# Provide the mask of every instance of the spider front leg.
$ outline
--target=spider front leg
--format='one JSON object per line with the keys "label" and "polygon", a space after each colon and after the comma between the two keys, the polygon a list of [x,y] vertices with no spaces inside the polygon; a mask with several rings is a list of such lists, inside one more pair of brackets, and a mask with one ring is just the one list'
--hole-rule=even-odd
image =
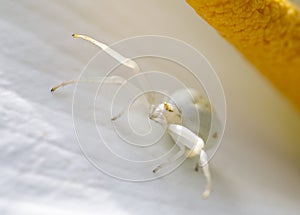
{"label": "spider front leg", "polygon": [[[136,74],[141,73],[140,68],[138,64],[133,60],[122,55],[105,44],[94,39],[86,35],[76,34],[71,35],[75,38],[80,38],[89,42],[95,45],[100,48],[105,52],[116,60],[120,63],[129,68],[132,69],[133,73]],[[149,86],[150,88],[150,85],[147,80],[146,81],[142,75],[141,80],[140,79],[137,88],[141,89],[145,86]],[[123,116],[126,111],[127,108],[124,108],[121,112],[111,118],[112,122]],[[153,96],[151,95],[147,95],[149,96],[146,96],[148,103],[151,104],[153,103]],[[65,82],[60,85],[64,86]],[[69,82],[73,83],[72,81]],[[65,83],[67,84],[69,84],[69,83]]]}
{"label": "spider front leg", "polygon": [[115,84],[120,85],[126,82],[126,80],[120,76],[110,76],[108,77],[96,79],[93,79],[77,80],[76,79],[74,80],[65,81],[60,84],[55,86],[51,88],[51,92],[53,92],[57,90],[58,88],[63,87],[67,85],[68,85],[81,82],[92,83],[98,83],[111,84]]}
{"label": "spider front leg", "polygon": [[140,72],[140,69],[137,63],[134,61],[124,56],[112,49],[107,45],[92,38],[86,35],[76,34],[71,35],[75,38],[80,38],[89,42],[95,45],[100,48],[104,51],[109,55],[122,64],[132,69],[135,74],[136,74]]}
{"label": "spider front leg", "polygon": [[[80,38],[89,42],[95,45],[100,48],[109,55],[127,67],[132,69],[136,74],[140,72],[140,69],[136,62],[130,59],[123,56],[109,47],[109,46],[94,39],[88,36],[79,34],[73,34],[72,36],[75,38]],[[67,85],[76,83],[80,82],[101,83],[121,84],[124,83],[125,79],[120,76],[109,76],[111,77],[106,77],[102,78],[99,80],[92,79],[84,80],[71,80],[63,82],[60,84],[51,88],[51,93],[59,88]]]}

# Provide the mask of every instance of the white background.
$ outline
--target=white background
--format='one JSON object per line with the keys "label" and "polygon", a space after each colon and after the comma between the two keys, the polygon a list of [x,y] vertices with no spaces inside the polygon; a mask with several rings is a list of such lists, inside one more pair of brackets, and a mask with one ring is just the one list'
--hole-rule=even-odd
{"label": "white background", "polygon": [[[0,214],[191,214],[300,214],[300,185],[300,151],[300,115],[235,49],[224,40],[193,11],[184,1],[163,0],[83,1],[8,1],[2,0],[0,10],[0,127]],[[224,138],[221,146],[211,163],[213,179],[213,191],[209,199],[203,201],[201,194],[204,184],[202,175],[193,171],[194,163],[188,160],[179,168],[171,174],[161,179],[145,183],[130,183],[117,180],[103,174],[90,165],[80,152],[74,133],[71,112],[72,93],[73,87],[67,87],[54,94],[48,92],[52,86],[62,81],[77,77],[86,63],[99,50],[89,44],[75,40],[70,35],[75,32],[92,35],[99,40],[110,44],[127,37],[149,34],[170,36],[187,42],[205,55],[218,73],[226,94],[228,119]]]}

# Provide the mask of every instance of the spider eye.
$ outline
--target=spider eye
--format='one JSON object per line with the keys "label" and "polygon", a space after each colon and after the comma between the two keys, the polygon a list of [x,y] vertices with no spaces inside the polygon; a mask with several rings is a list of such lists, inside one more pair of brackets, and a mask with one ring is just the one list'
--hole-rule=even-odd
{"label": "spider eye", "polygon": [[166,102],[164,102],[164,106],[165,110],[170,111],[168,112],[173,112],[174,111],[170,104]]}

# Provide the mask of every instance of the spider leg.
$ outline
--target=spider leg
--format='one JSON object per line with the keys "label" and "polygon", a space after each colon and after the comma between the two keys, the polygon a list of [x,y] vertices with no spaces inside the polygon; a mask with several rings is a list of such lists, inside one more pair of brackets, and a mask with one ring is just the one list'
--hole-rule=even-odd
{"label": "spider leg", "polygon": [[194,169],[197,173],[199,170],[199,165],[200,167],[199,162],[197,162]]}
{"label": "spider leg", "polygon": [[[127,67],[133,70],[134,74],[139,74],[141,71],[139,65],[133,60],[122,55],[105,44],[98,41],[86,35],[76,34],[71,35],[75,38],[80,38],[89,42],[95,45],[100,48],[109,55],[122,64]],[[106,77],[99,80],[90,79],[84,80],[71,80],[62,82],[62,83],[51,88],[51,92],[55,91],[59,88],[68,85],[80,82],[101,83],[101,82],[105,83],[116,84],[122,84],[127,81],[127,80],[119,76],[112,76],[110,77]],[[143,75],[141,78],[139,79],[139,83],[137,88],[141,90],[146,88],[147,90],[152,89],[150,84]],[[153,104],[154,100],[154,96],[151,92],[144,96],[146,97],[148,105],[149,105]],[[111,120],[115,120],[119,118],[125,113],[126,109],[125,107],[121,112],[111,119]]]}
{"label": "spider leg", "polygon": [[114,121],[118,119],[122,116],[123,116],[126,111],[127,108],[123,108],[121,112],[120,112],[116,115],[111,118],[112,121]]}
{"label": "spider leg", "polygon": [[203,149],[202,151],[201,149],[200,154],[199,162],[202,168],[204,176],[205,176],[206,180],[206,184],[205,189],[202,195],[204,197],[202,198],[207,198],[209,195],[211,191],[211,177],[209,168],[207,155]]}
{"label": "spider leg", "polygon": [[[98,41],[86,35],[76,34],[71,35],[75,38],[80,38],[89,42],[95,45],[100,48],[109,55],[122,64],[129,68],[133,70],[134,74],[138,74],[142,71],[141,70],[138,64],[133,60],[122,55],[105,44]],[[140,76],[138,85],[139,84],[138,88],[141,90],[146,88],[147,89],[152,89],[150,83],[146,80],[144,76]],[[147,95],[145,95],[149,105],[153,104],[154,98],[154,97],[151,93]],[[121,112],[114,117],[112,117],[112,120],[115,120],[119,118],[125,113],[126,109],[125,107]]]}
{"label": "spider leg", "polygon": [[168,161],[159,165],[154,169],[153,168],[153,173],[157,173],[160,169],[166,166],[171,164],[176,161],[180,158],[185,155],[186,149],[186,148],[183,144],[179,143],[176,144],[178,145],[180,149],[175,155],[168,159]]}
{"label": "spider leg", "polygon": [[[133,73],[136,75],[141,73],[141,70],[138,64],[133,60],[122,55],[105,44],[98,41],[86,35],[76,34],[71,35],[75,38],[80,38],[89,42],[95,45],[100,48],[109,55],[122,64],[127,67],[131,69],[132,69]],[[140,90],[147,89],[152,89],[151,85],[144,75],[142,75],[138,80],[138,87]],[[149,104],[153,104],[154,99],[152,94],[147,94],[146,97],[148,101]]]}
{"label": "spider leg", "polygon": [[202,195],[205,199],[209,196],[211,189],[211,177],[208,163],[208,159],[207,155],[203,149],[204,145],[204,143],[203,139],[198,136],[185,127],[180,125],[172,124],[167,127],[171,136],[175,139],[178,137],[183,138],[182,141],[184,141],[184,144],[186,148],[191,150],[188,155],[190,157],[194,156],[199,154],[199,164],[201,165],[204,175],[206,179],[206,184],[205,189]]}
{"label": "spider leg", "polygon": [[57,90],[59,88],[68,85],[81,82],[92,83],[100,83],[111,84],[115,84],[120,85],[126,82],[126,80],[120,76],[110,76],[108,77],[91,79],[81,80],[71,80],[63,82],[62,83],[51,88],[51,92],[53,92]]}
{"label": "spider leg", "polygon": [[104,51],[109,55],[124,65],[132,69],[133,69],[134,73],[136,74],[140,72],[140,69],[137,63],[134,61],[130,59],[123,56],[109,47],[109,46],[94,39],[86,35],[76,34],[71,35],[75,38],[80,38],[89,42],[90,42],[100,48]]}

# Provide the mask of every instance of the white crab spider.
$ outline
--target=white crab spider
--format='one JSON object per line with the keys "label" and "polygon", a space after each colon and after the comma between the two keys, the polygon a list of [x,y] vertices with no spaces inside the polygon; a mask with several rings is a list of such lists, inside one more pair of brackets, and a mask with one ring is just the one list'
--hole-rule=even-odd
{"label": "white crab spider", "polygon": [[[199,164],[202,168],[206,181],[206,186],[202,196],[205,198],[209,196],[211,189],[211,177],[208,162],[208,158],[204,149],[206,139],[207,140],[210,128],[210,118],[212,114],[209,102],[196,91],[192,89],[182,89],[175,92],[171,95],[172,100],[164,101],[157,106],[153,105],[153,95],[148,96],[147,100],[150,105],[149,118],[154,121],[167,128],[167,132],[178,146],[180,150],[172,157],[168,159],[168,161],[157,166],[153,171],[155,173],[165,166],[170,164],[184,156],[193,157],[199,155],[199,161],[195,169],[197,172]],[[94,44],[100,48],[119,62],[133,70],[136,74],[140,72],[140,68],[136,62],[123,56],[106,45],[97,41],[94,39],[84,35],[73,34],[73,38],[81,38]],[[98,82],[116,84],[122,84],[127,81],[119,76],[110,76],[97,80],[72,80],[63,82],[51,89],[52,92],[56,90],[60,87],[78,82]],[[111,120],[115,120],[122,116],[125,111],[125,108],[121,113],[111,119]],[[200,119],[200,126],[195,118],[196,117]],[[216,132],[213,136],[216,138]]]}
{"label": "white crab spider", "polygon": [[[192,89],[182,89],[176,91],[171,96],[172,100],[162,103],[157,106],[152,105],[150,111],[149,118],[154,121],[162,125],[167,127],[167,131],[179,147],[179,151],[165,163],[159,165],[153,170],[154,174],[164,166],[170,164],[183,156],[192,157],[199,155],[199,161],[194,169],[198,171],[199,164],[202,167],[204,175],[206,179],[206,187],[202,197],[208,197],[211,189],[211,179],[208,162],[208,158],[205,151],[204,152],[205,140],[207,139],[210,127],[210,123],[207,121],[211,114],[211,110],[208,101],[201,96],[198,92]],[[200,126],[198,121],[196,117],[200,117]],[[176,105],[172,102],[176,100]]]}

